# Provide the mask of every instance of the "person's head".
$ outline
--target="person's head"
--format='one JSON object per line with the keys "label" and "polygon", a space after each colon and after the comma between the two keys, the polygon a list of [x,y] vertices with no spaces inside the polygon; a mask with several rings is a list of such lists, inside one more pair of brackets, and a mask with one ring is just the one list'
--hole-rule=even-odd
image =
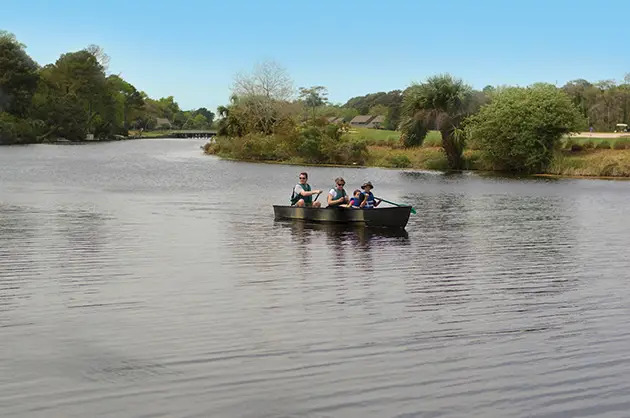
{"label": "person's head", "polygon": [[366,192],[370,192],[373,188],[373,186],[371,182],[369,181],[367,182],[365,182],[361,187],[361,189],[365,190]]}
{"label": "person's head", "polygon": [[308,176],[306,172],[301,172],[299,175],[299,181],[301,184],[305,184],[308,179]]}
{"label": "person's head", "polygon": [[355,189],[353,193],[353,196],[357,198],[360,197],[361,191],[359,189]]}
{"label": "person's head", "polygon": [[336,188],[341,189],[345,186],[345,180],[341,177],[337,177],[335,180]]}

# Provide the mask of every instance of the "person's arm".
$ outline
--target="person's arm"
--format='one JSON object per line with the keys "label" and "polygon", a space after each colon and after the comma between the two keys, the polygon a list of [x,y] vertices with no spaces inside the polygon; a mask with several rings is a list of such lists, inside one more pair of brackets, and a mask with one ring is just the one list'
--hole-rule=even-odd
{"label": "person's arm", "polygon": [[361,197],[362,196],[363,197],[362,201],[359,206],[362,208],[366,205],[368,196],[366,193],[362,193]]}
{"label": "person's arm", "polygon": [[322,193],[322,191],[318,189],[310,191],[301,190],[300,195],[305,196],[311,196],[313,195]]}
{"label": "person's arm", "polygon": [[335,200],[333,199],[334,193],[333,195],[334,191],[332,188],[328,194],[327,198],[327,202],[329,206],[335,204]]}

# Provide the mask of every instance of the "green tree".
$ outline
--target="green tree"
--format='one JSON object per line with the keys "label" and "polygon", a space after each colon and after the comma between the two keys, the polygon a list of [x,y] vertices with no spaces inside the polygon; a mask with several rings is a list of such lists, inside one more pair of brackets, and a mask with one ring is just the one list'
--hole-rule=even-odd
{"label": "green tree", "polygon": [[201,107],[194,111],[193,114],[195,116],[199,114],[203,115],[205,119],[207,122],[208,127],[209,127],[213,124],[215,116],[215,114],[211,111],[204,107]]}
{"label": "green tree", "polygon": [[117,75],[110,75],[107,79],[109,93],[113,96],[116,103],[116,127],[121,128],[121,132],[126,133],[129,125],[129,121],[136,121],[142,117],[142,112],[144,108],[144,100],[141,94],[134,86],[127,82]]}
{"label": "green tree", "polygon": [[328,94],[326,87],[322,86],[313,86],[308,88],[304,87],[299,87],[299,97],[304,103],[307,108],[311,108],[312,112],[312,117],[315,118],[316,109],[326,104],[328,100],[327,96]]}
{"label": "green tree", "polygon": [[39,77],[38,72],[38,66],[24,50],[24,45],[18,42],[12,34],[4,31],[0,31],[0,112],[7,112],[16,116],[22,117],[26,116],[31,103],[32,97],[37,87]]}
{"label": "green tree", "polygon": [[483,157],[494,169],[521,172],[537,172],[545,169],[552,159],[554,150],[563,135],[584,127],[584,120],[570,98],[566,93],[552,85],[546,84],[536,84],[526,88],[507,88],[497,92],[490,103],[482,108],[478,114],[468,118],[467,127],[471,137],[482,151]]}
{"label": "green tree", "polygon": [[184,129],[204,129],[208,127],[208,122],[204,115],[200,114],[198,114],[189,118],[184,125]]}
{"label": "green tree", "polygon": [[92,53],[86,50],[81,51],[63,54],[56,62],[43,68],[40,73],[40,80],[34,99],[34,113],[38,119],[44,121],[47,128],[41,139],[53,134],[72,140],[85,140],[85,133],[92,133],[97,137],[107,137],[116,132],[116,98],[113,94],[107,81],[103,67]]}
{"label": "green tree", "polygon": [[462,153],[465,144],[460,125],[469,112],[472,95],[472,89],[461,80],[453,78],[450,74],[444,74],[431,77],[423,84],[415,84],[406,90],[403,97],[402,118],[402,135],[405,145],[410,146],[421,145],[429,129],[438,129],[442,135],[442,146],[446,154],[450,169],[460,169],[463,165]]}
{"label": "green tree", "polygon": [[388,112],[389,112],[390,108],[382,104],[378,104],[373,106],[369,109],[369,114],[373,116],[379,116],[379,115],[383,116],[387,116]]}

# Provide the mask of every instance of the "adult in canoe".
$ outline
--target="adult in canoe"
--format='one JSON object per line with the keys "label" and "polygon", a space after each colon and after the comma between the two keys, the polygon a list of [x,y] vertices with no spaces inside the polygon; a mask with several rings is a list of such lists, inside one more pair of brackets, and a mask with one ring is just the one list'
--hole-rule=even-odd
{"label": "adult in canoe", "polygon": [[376,200],[374,196],[371,191],[373,187],[372,183],[369,181],[364,183],[361,187],[364,191],[361,195],[361,202],[360,207],[363,208],[368,209],[377,207],[381,202],[381,200]]}
{"label": "adult in canoe", "polygon": [[349,198],[344,188],[345,184],[345,180],[341,177],[337,177],[335,180],[335,187],[329,191],[327,199],[328,207],[341,207],[346,206],[349,201]]}
{"label": "adult in canoe", "polygon": [[291,198],[291,205],[299,207],[314,207],[318,208],[321,206],[320,202],[313,202],[312,196],[321,194],[323,190],[315,189],[317,190],[312,190],[310,185],[307,182],[308,178],[308,174],[305,172],[301,172],[299,175],[299,183],[294,187]]}

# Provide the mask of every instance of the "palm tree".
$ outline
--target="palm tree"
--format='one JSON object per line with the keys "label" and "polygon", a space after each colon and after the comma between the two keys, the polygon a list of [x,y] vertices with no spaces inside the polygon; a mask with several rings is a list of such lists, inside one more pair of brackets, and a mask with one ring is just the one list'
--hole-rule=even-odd
{"label": "palm tree", "polygon": [[446,154],[449,166],[453,169],[460,169],[463,165],[462,155],[464,144],[464,136],[460,126],[465,117],[469,114],[472,96],[472,88],[464,83],[461,79],[455,79],[449,74],[442,74],[428,78],[424,84],[414,84],[404,92],[402,107],[402,137],[407,146],[421,145],[429,129],[436,129],[440,131],[442,136],[442,146]]}

